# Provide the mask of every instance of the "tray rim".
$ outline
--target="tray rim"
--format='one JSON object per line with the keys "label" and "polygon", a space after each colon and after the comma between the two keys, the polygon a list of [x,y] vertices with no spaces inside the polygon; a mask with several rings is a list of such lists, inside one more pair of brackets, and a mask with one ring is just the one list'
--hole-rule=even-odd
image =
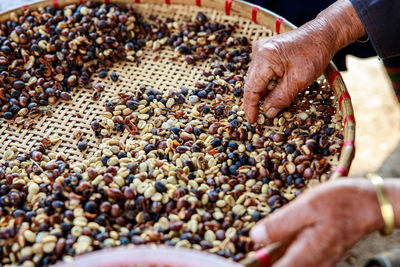
{"label": "tray rim", "polygon": [[[248,19],[260,25],[271,27],[270,23],[275,25],[274,35],[278,29],[281,34],[297,28],[296,26],[284,18],[273,12],[265,8],[247,2],[243,0],[90,0],[95,2],[115,4],[139,4],[143,3],[148,4],[183,5],[198,6],[214,9],[218,11],[224,11],[228,15],[234,15]],[[355,153],[355,119],[351,99],[343,79],[334,63],[331,60],[323,73],[335,95],[341,104],[339,108],[342,114],[343,122],[343,144],[337,166],[332,172],[330,179],[335,179],[340,177],[347,176]],[[3,22],[9,18],[10,14],[14,12],[18,15],[22,15],[24,11],[29,9],[34,10],[42,7],[51,6],[55,8],[60,8],[72,4],[80,4],[89,1],[89,0],[42,0],[30,4],[0,12],[0,22]]]}

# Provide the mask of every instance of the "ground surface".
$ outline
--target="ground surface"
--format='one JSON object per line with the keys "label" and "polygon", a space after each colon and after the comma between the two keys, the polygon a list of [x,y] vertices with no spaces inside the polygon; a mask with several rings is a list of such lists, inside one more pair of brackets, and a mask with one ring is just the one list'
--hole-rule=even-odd
{"label": "ground surface", "polygon": [[[342,73],[344,79],[352,98],[355,114],[357,126],[356,139],[356,153],[350,173],[351,176],[360,176],[367,172],[376,171],[380,168],[380,173],[386,177],[394,176],[393,169],[400,173],[400,106],[395,99],[392,89],[381,62],[376,58],[364,60],[357,59],[353,57],[348,57],[348,64],[349,71]],[[348,253],[348,256],[337,265],[341,267],[356,266],[362,266],[369,257],[386,249],[400,247],[400,230],[388,238],[382,238],[376,233],[369,236],[358,244]],[[6,1],[2,0],[0,3],[0,10],[8,9],[14,6],[20,6],[24,3],[30,3],[34,0],[18,0]],[[396,148],[397,146],[397,151],[393,152]],[[390,156],[389,160],[386,159]]]}
{"label": "ground surface", "polygon": [[[352,176],[361,175],[366,172],[376,171],[400,143],[400,106],[395,97],[390,82],[380,61],[376,58],[372,58],[363,60],[352,57],[347,58],[349,70],[342,74],[352,99],[356,120],[356,154],[352,166],[350,174]],[[397,157],[391,156],[391,162],[393,169],[400,170],[400,153],[396,153]],[[382,175],[387,177],[392,175],[387,170],[389,166],[383,164],[386,168]]]}

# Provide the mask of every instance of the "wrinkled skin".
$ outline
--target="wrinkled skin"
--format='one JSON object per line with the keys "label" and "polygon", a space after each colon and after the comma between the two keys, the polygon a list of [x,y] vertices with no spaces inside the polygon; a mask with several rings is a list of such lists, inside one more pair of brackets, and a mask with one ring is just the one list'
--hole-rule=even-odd
{"label": "wrinkled skin", "polygon": [[[253,123],[257,120],[259,101],[263,101],[263,111],[269,119],[276,116],[278,112],[289,105],[299,93],[309,86],[324,70],[333,56],[339,49],[356,40],[366,34],[361,21],[349,0],[338,0],[337,2],[319,14],[317,18],[292,31],[280,35],[259,40],[253,45],[252,58],[246,81],[244,93],[244,108],[249,122]],[[267,91],[267,85],[273,77],[283,78],[272,91]]]}
{"label": "wrinkled skin", "polygon": [[266,245],[280,241],[284,241],[290,238],[294,238],[284,256],[273,266],[284,267],[334,266],[343,256],[345,252],[364,236],[383,227],[383,221],[380,214],[380,209],[374,188],[368,179],[346,179],[329,182],[318,186],[306,192],[295,200],[258,223],[251,231],[251,236],[254,241]]}
{"label": "wrinkled skin", "polygon": [[[256,122],[258,114],[258,102],[263,99],[263,110],[267,117],[272,118],[276,116],[279,111],[288,106],[295,98],[299,92],[303,90],[308,86],[320,75],[322,70],[328,65],[331,55],[326,47],[326,44],[318,40],[318,36],[302,34],[305,31],[293,31],[270,38],[261,39],[253,45],[252,58],[245,87],[244,96],[245,111],[248,117],[249,123]],[[268,83],[274,76],[282,77],[282,81],[271,92],[266,89]]]}

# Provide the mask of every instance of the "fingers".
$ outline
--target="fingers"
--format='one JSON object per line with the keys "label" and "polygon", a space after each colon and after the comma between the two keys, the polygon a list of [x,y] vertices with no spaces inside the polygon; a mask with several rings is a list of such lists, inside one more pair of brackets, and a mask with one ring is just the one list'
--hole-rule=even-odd
{"label": "fingers", "polygon": [[254,92],[246,92],[247,90],[245,86],[244,99],[244,110],[247,116],[249,123],[253,123],[257,120],[258,114],[258,104],[261,99],[264,95]]}
{"label": "fingers", "polygon": [[267,88],[268,83],[274,75],[274,73],[267,63],[263,64],[262,68],[258,68],[257,58],[255,58],[254,64],[250,67],[248,77],[245,85],[244,96],[244,109],[247,115],[247,117],[250,123],[254,123],[257,119],[258,115],[258,104],[261,99],[265,96]]}
{"label": "fingers", "polygon": [[299,91],[296,87],[289,87],[286,76],[271,92],[270,90],[269,94],[265,98],[263,105],[263,109],[265,114],[268,118],[273,118],[284,108],[290,105],[297,95]]}
{"label": "fingers", "polygon": [[305,227],[314,223],[314,217],[312,211],[308,207],[307,202],[302,198],[298,198],[296,201],[292,202],[276,211],[272,214],[258,223],[253,228],[250,233],[251,239],[257,243],[265,244],[265,245],[284,240],[292,236]]}
{"label": "fingers", "polygon": [[300,267],[317,266],[324,267],[333,266],[336,261],[340,260],[340,256],[344,251],[338,246],[334,244],[335,236],[328,232],[326,232],[323,226],[313,226],[305,229],[300,233],[289,247],[282,258],[274,264],[274,267]]}

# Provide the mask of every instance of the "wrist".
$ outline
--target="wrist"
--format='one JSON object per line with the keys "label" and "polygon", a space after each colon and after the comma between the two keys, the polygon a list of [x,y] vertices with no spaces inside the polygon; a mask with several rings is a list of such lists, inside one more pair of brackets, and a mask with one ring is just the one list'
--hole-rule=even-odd
{"label": "wrist", "polygon": [[380,233],[385,236],[392,234],[395,227],[395,222],[394,211],[392,206],[388,198],[384,185],[383,179],[378,175],[369,172],[366,176],[374,187],[380,208],[380,212],[382,219],[383,223],[383,227],[380,229]]}
{"label": "wrist", "polygon": [[360,215],[364,217],[366,222],[365,229],[366,233],[374,232],[383,229],[384,225],[383,217],[382,217],[380,204],[378,199],[376,190],[373,184],[367,179],[364,178],[359,180],[360,186],[364,192],[363,195],[364,195],[363,208],[364,212],[360,212]]}
{"label": "wrist", "polygon": [[356,11],[350,0],[339,0],[333,4],[329,7],[317,15],[316,20],[325,33],[324,34],[325,38],[331,43],[331,48],[334,52],[332,56],[339,50],[344,47],[353,42],[366,35],[366,32],[361,20]]}
{"label": "wrist", "polygon": [[399,178],[385,178],[384,181],[384,189],[387,195],[389,201],[393,208],[394,214],[395,224],[395,228],[400,228],[400,200],[399,202],[398,198],[400,195],[400,183]]}
{"label": "wrist", "polygon": [[338,205],[344,208],[348,213],[348,217],[351,222],[351,228],[357,226],[356,228],[362,232],[362,236],[383,229],[384,225],[379,203],[375,189],[371,182],[365,178],[349,178],[347,179],[340,179],[333,181],[331,188],[337,198]]}

